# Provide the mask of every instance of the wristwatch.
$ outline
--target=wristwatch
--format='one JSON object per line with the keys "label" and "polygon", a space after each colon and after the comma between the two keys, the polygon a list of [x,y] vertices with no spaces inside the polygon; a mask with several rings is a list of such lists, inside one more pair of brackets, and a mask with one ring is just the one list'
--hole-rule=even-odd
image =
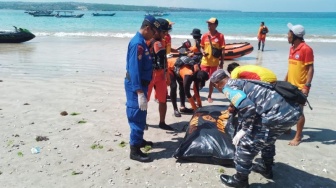
{"label": "wristwatch", "polygon": [[311,83],[306,83],[305,86],[310,88],[311,87]]}

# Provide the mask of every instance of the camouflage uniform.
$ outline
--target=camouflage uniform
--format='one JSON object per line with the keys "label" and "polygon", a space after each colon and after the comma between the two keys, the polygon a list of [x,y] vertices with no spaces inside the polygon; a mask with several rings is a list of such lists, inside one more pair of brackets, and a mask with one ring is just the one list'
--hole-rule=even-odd
{"label": "camouflage uniform", "polygon": [[223,89],[223,92],[236,108],[237,113],[238,115],[239,127],[245,131],[246,133],[240,140],[236,148],[235,159],[236,168],[237,172],[247,175],[250,173],[252,166],[252,161],[259,151],[262,151],[262,158],[267,161],[273,161],[273,157],[275,156],[275,146],[274,144],[277,138],[292,126],[296,124],[302,113],[299,104],[289,102],[276,92],[270,88],[270,85],[266,83],[263,85],[253,83],[246,80],[234,79],[230,79]]}

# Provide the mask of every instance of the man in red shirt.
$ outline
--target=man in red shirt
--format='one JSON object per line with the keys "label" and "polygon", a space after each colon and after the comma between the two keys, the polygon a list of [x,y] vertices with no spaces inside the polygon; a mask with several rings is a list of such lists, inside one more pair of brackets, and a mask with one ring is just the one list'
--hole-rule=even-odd
{"label": "man in red shirt", "polygon": [[[209,32],[203,34],[201,38],[201,51],[203,56],[201,62],[201,70],[208,72],[210,78],[212,74],[212,73],[216,71],[218,69],[223,69],[224,59],[225,42],[224,35],[216,30],[216,29],[218,25],[218,19],[216,18],[211,18],[207,21],[208,25]],[[214,85],[210,81],[209,87],[208,102],[211,103],[213,102],[211,96],[213,92]]]}
{"label": "man in red shirt", "polygon": [[[285,80],[298,87],[304,94],[308,96],[310,90],[314,72],[314,65],[313,67],[314,60],[314,56],[312,48],[306,44],[303,38],[305,34],[305,28],[301,25],[293,25],[290,23],[288,23],[289,32],[288,33],[288,42],[292,45],[290,49],[289,58],[288,71]],[[302,115],[299,120],[297,124],[297,131],[295,137],[288,144],[292,146],[297,146],[301,142],[302,136],[302,132],[305,122],[305,117],[306,116]],[[290,133],[290,131],[286,133]],[[302,108],[303,111],[303,105]]]}

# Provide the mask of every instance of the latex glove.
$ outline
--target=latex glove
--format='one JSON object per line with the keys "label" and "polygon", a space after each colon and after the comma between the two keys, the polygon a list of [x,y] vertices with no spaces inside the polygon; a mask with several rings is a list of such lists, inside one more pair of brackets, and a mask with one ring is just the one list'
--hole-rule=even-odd
{"label": "latex glove", "polygon": [[233,145],[237,146],[240,140],[246,133],[245,131],[241,129],[234,137],[232,141]]}
{"label": "latex glove", "polygon": [[147,99],[144,94],[145,93],[138,93],[138,102],[139,108],[143,111],[147,110],[147,103],[148,103]]}

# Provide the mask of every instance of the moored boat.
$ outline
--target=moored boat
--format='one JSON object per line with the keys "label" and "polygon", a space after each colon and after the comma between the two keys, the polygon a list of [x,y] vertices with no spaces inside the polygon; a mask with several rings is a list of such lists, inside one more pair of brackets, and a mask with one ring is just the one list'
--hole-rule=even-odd
{"label": "moored boat", "polygon": [[150,15],[155,17],[164,16],[168,16],[169,14],[169,13],[158,11],[152,11],[154,12],[147,11],[147,13],[143,16],[146,16]]}
{"label": "moored boat", "polygon": [[28,41],[36,37],[35,36],[35,35],[30,32],[29,30],[21,28],[19,28],[17,29],[14,25],[15,31],[0,31],[0,43],[19,43]]}
{"label": "moored boat", "polygon": [[103,13],[92,13],[93,16],[114,16],[116,13],[107,14]]}
{"label": "moored boat", "polygon": [[246,42],[241,42],[239,43],[232,43],[226,44],[225,49],[225,55],[224,59],[227,60],[229,60],[241,57],[245,55],[249,54],[253,51],[253,47],[250,43]]}
{"label": "moored boat", "polygon": [[[83,17],[84,14],[79,14],[75,15],[74,16],[73,11],[56,11],[57,13],[55,16],[55,17],[60,18],[79,18]],[[62,13],[64,14],[59,14]],[[67,14],[68,13],[70,14]]]}

